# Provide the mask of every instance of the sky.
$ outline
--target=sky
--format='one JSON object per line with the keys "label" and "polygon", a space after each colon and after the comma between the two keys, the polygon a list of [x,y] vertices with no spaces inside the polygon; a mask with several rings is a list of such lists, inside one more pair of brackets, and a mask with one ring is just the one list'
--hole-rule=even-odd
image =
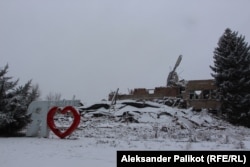
{"label": "sky", "polygon": [[63,99],[70,99],[75,98],[87,103],[108,98],[108,94],[118,88],[120,93],[126,93],[133,88],[145,88],[149,89],[166,85],[166,80],[179,55],[183,55],[182,61],[177,69],[178,74],[180,79],[190,80],[197,79],[211,79],[212,70],[208,67],[213,64],[213,52],[220,37],[227,27],[245,37],[246,42],[250,42],[250,1],[246,0],[141,0],[68,0],[11,0],[0,0],[0,52],[1,62],[0,67],[3,68],[8,62],[9,68],[8,76],[21,79],[18,84],[22,85],[32,78],[32,83],[39,85],[42,100],[50,93],[60,93]]}

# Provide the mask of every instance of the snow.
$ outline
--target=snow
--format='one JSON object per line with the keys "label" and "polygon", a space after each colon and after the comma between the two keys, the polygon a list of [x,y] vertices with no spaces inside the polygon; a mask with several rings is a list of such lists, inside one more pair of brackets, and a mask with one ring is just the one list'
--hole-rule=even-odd
{"label": "snow", "polygon": [[90,165],[96,166],[102,164],[105,166],[115,166],[116,149],[111,147],[106,150],[103,144],[99,144],[95,141],[91,139],[75,140],[61,140],[56,138],[52,139],[38,138],[1,138],[1,159],[0,157],[1,166],[9,167],[22,166],[28,167],[59,166],[71,166],[73,163],[75,167],[80,166]]}
{"label": "snow", "polygon": [[[14,167],[18,166],[33,167],[56,166],[65,167],[72,166],[76,167],[89,166],[93,166],[112,167],[116,166],[116,151],[119,150],[250,150],[250,129],[239,126],[234,126],[218,118],[205,110],[198,112],[194,112],[189,109],[183,109],[173,108],[153,102],[147,103],[160,108],[147,107],[145,108],[138,108],[127,105],[123,105],[122,101],[118,102],[112,110],[100,108],[92,112],[83,111],[82,116],[81,123],[76,131],[72,135],[65,139],[60,139],[51,132],[49,138],[29,137],[20,137],[0,138],[0,165],[6,167]],[[126,112],[127,112],[140,123],[135,123],[128,121],[124,121],[128,115],[122,113]],[[93,113],[106,113],[105,115],[97,117]],[[63,125],[67,125],[66,121]]]}

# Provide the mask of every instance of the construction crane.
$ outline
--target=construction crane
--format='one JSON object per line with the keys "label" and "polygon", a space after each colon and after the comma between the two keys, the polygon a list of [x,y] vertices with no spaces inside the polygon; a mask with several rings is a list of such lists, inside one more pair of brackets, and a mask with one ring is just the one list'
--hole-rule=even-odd
{"label": "construction crane", "polygon": [[167,83],[166,85],[167,87],[176,85],[178,83],[179,79],[178,75],[176,71],[176,70],[180,63],[182,59],[182,55],[179,55],[179,56],[173,69],[169,74],[167,79]]}

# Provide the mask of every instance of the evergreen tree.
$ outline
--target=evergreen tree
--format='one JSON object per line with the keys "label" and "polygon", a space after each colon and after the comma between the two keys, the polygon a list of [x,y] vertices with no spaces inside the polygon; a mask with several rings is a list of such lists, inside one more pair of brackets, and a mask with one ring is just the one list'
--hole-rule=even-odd
{"label": "evergreen tree", "polygon": [[31,102],[39,97],[39,95],[38,86],[32,87],[31,84],[31,80],[27,82],[24,86],[21,86],[17,87],[18,81],[19,80],[11,81],[12,77],[7,77],[6,75],[8,71],[8,65],[7,65],[1,70],[0,71],[0,135],[5,135],[9,136],[18,134],[18,132],[24,128],[27,124],[31,122],[31,115],[27,115],[27,111],[28,107]]}
{"label": "evergreen tree", "polygon": [[210,67],[214,73],[210,75],[212,75],[215,79],[216,84],[218,88],[218,92],[220,95],[221,104],[221,108],[222,112],[226,113],[227,117],[231,123],[241,125],[245,125],[250,127],[250,51],[249,53],[250,47],[245,41],[245,37],[241,35],[239,37],[237,32],[232,32],[228,27],[220,38],[218,43],[218,47],[214,51],[214,67],[210,66]]}

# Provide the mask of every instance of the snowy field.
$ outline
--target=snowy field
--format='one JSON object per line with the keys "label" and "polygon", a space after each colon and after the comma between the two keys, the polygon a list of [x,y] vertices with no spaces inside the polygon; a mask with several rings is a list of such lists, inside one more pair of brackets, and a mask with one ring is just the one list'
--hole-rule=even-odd
{"label": "snowy field", "polygon": [[[80,109],[82,117],[81,122],[77,130],[70,136],[65,139],[60,139],[51,132],[49,138],[27,137],[0,138],[0,164],[4,167],[33,167],[56,166],[65,167],[72,166],[76,167],[91,166],[116,167],[116,151],[119,150],[210,150],[250,150],[250,129],[242,127],[234,126],[218,118],[205,110],[198,112],[191,111],[191,109],[182,109],[172,108],[165,105],[147,101],[148,107],[136,107],[120,101],[111,109],[106,109],[103,107],[87,110],[85,106]],[[57,126],[64,125],[68,123],[65,116],[64,121],[58,121]],[[145,103],[138,103],[143,105]]]}

